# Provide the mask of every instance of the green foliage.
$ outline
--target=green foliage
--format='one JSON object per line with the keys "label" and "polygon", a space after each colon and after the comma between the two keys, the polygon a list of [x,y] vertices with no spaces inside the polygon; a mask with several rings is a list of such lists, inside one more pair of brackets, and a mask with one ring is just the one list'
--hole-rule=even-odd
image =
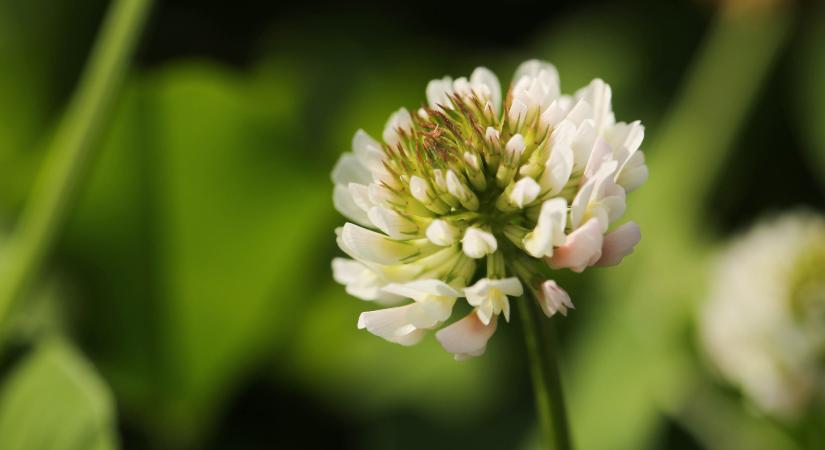
{"label": "green foliage", "polygon": [[115,426],[113,400],[108,388],[88,362],[72,346],[61,339],[52,337],[45,339],[10,372],[4,380],[0,394],[0,448],[7,450],[49,449],[54,450],[113,450],[118,448]]}
{"label": "green foliage", "polygon": [[[164,432],[188,442],[208,422],[222,396],[261,350],[264,342],[288,328],[293,308],[301,304],[304,278],[295,276],[317,263],[318,235],[330,234],[332,213],[328,206],[328,187],[303,174],[290,159],[289,148],[273,148],[273,142],[284,140],[272,133],[290,129],[294,89],[284,85],[274,107],[260,108],[258,93],[238,75],[212,66],[184,65],[135,83],[122,108],[87,197],[78,215],[75,242],[80,254],[87,245],[99,246],[106,252],[91,264],[104,264],[108,256],[127,266],[100,283],[120,329],[103,350],[117,387],[127,389],[126,397],[142,404],[137,406]],[[135,313],[153,323],[133,321]],[[135,349],[135,353],[122,353],[122,345]],[[147,402],[161,402],[160,413]]]}

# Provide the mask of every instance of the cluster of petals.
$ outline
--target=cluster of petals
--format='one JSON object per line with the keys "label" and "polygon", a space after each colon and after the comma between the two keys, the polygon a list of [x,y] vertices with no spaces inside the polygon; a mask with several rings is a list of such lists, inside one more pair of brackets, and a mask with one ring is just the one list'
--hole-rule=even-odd
{"label": "cluster of petals", "polygon": [[[334,205],[350,221],[336,231],[339,247],[350,257],[333,260],[334,277],[353,296],[392,307],[362,313],[357,326],[396,344],[413,345],[432,329],[444,348],[458,359],[482,355],[501,315],[509,321],[511,300],[530,290],[546,315],[565,314],[574,307],[567,293],[546,275],[549,271],[566,268],[579,273],[589,267],[615,265],[631,252],[640,239],[639,227],[633,222],[612,226],[625,212],[626,196],[648,178],[641,146],[645,128],[638,122],[615,122],[609,86],[598,78],[572,95],[561,95],[558,72],[550,63],[533,60],[521,64],[504,98],[497,76],[483,66],[468,77],[431,80],[426,89],[427,104],[412,113],[403,108],[390,115],[380,142],[359,129],[353,138],[352,151],[341,156],[333,171]],[[466,303],[470,308],[468,315],[446,326],[457,303]]]}

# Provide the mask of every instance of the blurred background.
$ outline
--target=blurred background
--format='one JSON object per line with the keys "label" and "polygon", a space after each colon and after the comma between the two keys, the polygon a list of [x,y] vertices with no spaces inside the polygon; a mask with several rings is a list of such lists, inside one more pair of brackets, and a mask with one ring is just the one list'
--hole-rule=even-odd
{"label": "blurred background", "polygon": [[[791,421],[758,409],[710,364],[699,338],[697,321],[715,258],[729,240],[763,217],[796,208],[825,212],[825,9],[821,2],[759,1],[510,2],[497,5],[420,0],[406,3],[313,1],[297,2],[164,0],[156,2],[144,28],[131,67],[111,109],[52,249],[4,324],[7,341],[0,356],[0,449],[243,449],[288,448],[361,449],[536,448],[537,440],[534,404],[517,320],[501,328],[483,357],[457,364],[432,338],[406,349],[355,329],[358,314],[372,306],[349,296],[332,279],[329,260],[339,254],[332,231],[345,220],[332,209],[330,170],[358,127],[378,137],[390,111],[422,104],[427,80],[445,75],[462,76],[481,64],[494,70],[506,87],[516,66],[527,58],[544,58],[559,67],[563,92],[571,92],[598,76],[611,84],[617,119],[645,123],[650,180],[629,198],[628,217],[640,223],[644,237],[635,254],[615,270],[559,275],[578,308],[566,318],[555,317],[561,332],[563,374],[574,441],[580,449],[825,448],[823,409],[815,406]],[[110,2],[100,0],[0,0],[0,243],[11,235],[46,159],[50,140],[79,79]],[[0,262],[16,264],[0,247]]]}

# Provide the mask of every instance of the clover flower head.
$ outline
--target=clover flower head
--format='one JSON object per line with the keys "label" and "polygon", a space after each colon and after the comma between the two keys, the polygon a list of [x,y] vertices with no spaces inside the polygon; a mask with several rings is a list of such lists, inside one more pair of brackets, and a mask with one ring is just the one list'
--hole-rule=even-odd
{"label": "clover flower head", "polygon": [[356,297],[389,305],[410,299],[412,303],[363,313],[357,325],[392,342],[410,346],[447,321],[459,297],[472,307],[470,314],[435,333],[445,349],[461,359],[482,354],[501,314],[509,321],[510,300],[530,290],[548,317],[574,308],[567,293],[547,277],[548,270],[566,268],[580,272],[591,266],[615,265],[632,250],[640,238],[638,225],[630,222],[611,230],[611,225],[624,213],[626,194],[640,186],[648,177],[641,146],[645,128],[638,122],[616,122],[611,107],[611,88],[598,78],[572,95],[561,95],[557,70],[549,63],[531,59],[519,67],[504,100],[497,76],[480,66],[468,77],[431,80],[426,89],[427,103],[412,114],[403,108],[390,115],[380,142],[359,129],[353,138],[352,151],[341,156],[333,171],[334,205],[350,222],[337,230],[338,245],[352,259],[336,258],[333,262],[334,278]]}
{"label": "clover flower head", "polygon": [[711,283],[709,297],[702,307],[700,317],[701,339],[709,359],[727,380],[740,388],[748,399],[765,413],[787,421],[793,421],[803,416],[814,399],[825,395],[825,279],[825,218],[808,213],[791,213],[761,223],[736,240],[720,254]]}

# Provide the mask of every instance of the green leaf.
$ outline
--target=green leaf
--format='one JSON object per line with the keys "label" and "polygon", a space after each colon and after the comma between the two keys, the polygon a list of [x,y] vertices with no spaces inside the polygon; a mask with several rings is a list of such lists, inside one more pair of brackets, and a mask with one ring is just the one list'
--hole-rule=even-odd
{"label": "green leaf", "polygon": [[58,338],[48,338],[40,343],[5,379],[0,394],[0,448],[7,450],[25,450],[43,448],[54,450],[106,450],[118,448],[115,430],[114,407],[109,389],[90,364],[69,344]]}
{"label": "green leaf", "polygon": [[[207,64],[183,64],[170,67],[132,83],[72,229],[67,251],[85,263],[78,274],[98,294],[85,309],[95,354],[124,403],[171,445],[192,445],[202,438],[219,407],[257,360],[291,329],[291,317],[306,299],[304,293],[328,273],[314,274],[311,267],[327,266],[326,258],[318,259],[318,251],[334,241],[328,172],[307,167],[297,142],[300,114],[294,110],[298,89],[289,75],[260,74],[246,75]],[[107,267],[107,278],[94,275],[100,267]]]}
{"label": "green leaf", "polygon": [[290,310],[301,302],[302,283],[310,280],[319,236],[332,236],[329,222],[334,214],[329,206],[329,190],[325,177],[310,174],[289,160],[290,155],[271,130],[280,118],[258,117],[250,107],[250,96],[239,81],[219,72],[185,69],[165,73],[153,98],[155,149],[158,166],[163,172],[163,195],[158,197],[158,214],[163,220],[163,247],[158,255],[165,298],[166,335],[171,338],[171,358],[177,394],[195,410],[186,409],[183,418],[209,406],[209,398],[220,394],[225,380],[232,377],[260,351],[267,338],[284,329]]}

